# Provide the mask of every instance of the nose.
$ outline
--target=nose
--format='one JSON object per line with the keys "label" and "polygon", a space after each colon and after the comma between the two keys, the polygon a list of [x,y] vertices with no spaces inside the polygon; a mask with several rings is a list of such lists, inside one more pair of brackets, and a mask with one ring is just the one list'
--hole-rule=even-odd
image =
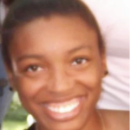
{"label": "nose", "polygon": [[56,93],[60,93],[59,94],[63,93],[67,93],[72,92],[72,91],[74,84],[73,78],[66,72],[64,68],[58,68],[56,69],[55,69],[50,77],[51,77],[50,79],[50,83],[48,87],[49,91]]}

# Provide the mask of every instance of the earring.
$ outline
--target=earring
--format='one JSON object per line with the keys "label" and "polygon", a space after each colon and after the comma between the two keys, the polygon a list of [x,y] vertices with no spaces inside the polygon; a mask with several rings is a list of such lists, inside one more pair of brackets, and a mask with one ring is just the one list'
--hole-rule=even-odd
{"label": "earring", "polygon": [[12,93],[13,92],[13,88],[11,87],[9,87],[9,89]]}
{"label": "earring", "polygon": [[107,71],[106,69],[105,76],[109,74],[108,70]]}

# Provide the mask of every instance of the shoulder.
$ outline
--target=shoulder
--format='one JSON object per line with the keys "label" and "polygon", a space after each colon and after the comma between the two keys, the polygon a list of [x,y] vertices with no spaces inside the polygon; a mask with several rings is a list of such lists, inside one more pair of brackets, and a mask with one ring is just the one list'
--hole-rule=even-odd
{"label": "shoulder", "polygon": [[129,130],[129,112],[127,111],[122,111],[108,110],[100,110],[101,115],[103,119],[105,125],[107,129],[108,130]]}

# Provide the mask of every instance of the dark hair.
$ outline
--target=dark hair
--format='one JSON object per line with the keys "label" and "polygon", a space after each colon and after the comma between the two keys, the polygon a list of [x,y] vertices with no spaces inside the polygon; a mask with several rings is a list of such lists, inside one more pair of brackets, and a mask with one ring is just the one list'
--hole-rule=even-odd
{"label": "dark hair", "polygon": [[15,29],[17,29],[17,27],[21,26],[35,19],[42,17],[47,18],[52,16],[53,15],[72,16],[77,16],[82,18],[86,23],[89,26],[96,31],[98,39],[98,41],[99,49],[101,53],[104,52],[105,49],[103,40],[101,35],[100,30],[94,16],[93,15],[87,6],[80,0],[16,0],[13,5],[12,5],[8,14],[5,20],[2,31],[2,52],[4,60],[7,66],[7,67],[11,68],[11,61],[9,55],[9,46],[11,42],[14,32],[15,34]]}
{"label": "dark hair", "polygon": [[5,5],[9,7],[15,0],[2,0]]}

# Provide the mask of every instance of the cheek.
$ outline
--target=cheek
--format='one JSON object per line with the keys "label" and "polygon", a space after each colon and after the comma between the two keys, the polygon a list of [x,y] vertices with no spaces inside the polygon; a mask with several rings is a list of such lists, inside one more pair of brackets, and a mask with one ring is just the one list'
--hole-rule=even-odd
{"label": "cheek", "polygon": [[77,78],[80,84],[82,84],[85,88],[88,93],[89,96],[93,98],[98,97],[100,95],[101,89],[101,80],[98,76],[98,75],[93,74],[95,73],[91,74],[93,73],[87,73],[89,72],[85,73],[84,71],[84,73],[78,76]]}
{"label": "cheek", "polygon": [[86,84],[86,88],[87,87],[90,89],[94,89],[102,87],[101,86],[102,79],[102,75],[100,71],[100,67],[99,69],[95,67],[91,66],[90,67],[82,71],[77,74],[75,74],[76,76],[74,77],[82,83]]}
{"label": "cheek", "polygon": [[46,84],[43,80],[39,79],[31,79],[24,77],[16,77],[15,82],[16,80],[15,85],[16,91],[17,91],[21,99],[22,100],[26,100],[24,99],[29,100],[35,100],[35,96],[42,90],[40,89],[44,89],[42,88],[47,85],[44,84]]}
{"label": "cheek", "polygon": [[97,102],[100,96],[101,91],[101,87],[102,79],[100,74],[98,70],[99,69],[96,69],[92,67],[92,69],[87,69],[82,72],[78,73],[76,77],[75,75],[75,81],[78,81],[78,85],[79,83],[78,87],[83,88],[84,86],[84,89],[83,89],[86,94],[87,97],[85,101],[85,105],[83,106],[85,106],[83,110],[85,112],[86,110],[90,112],[90,114],[92,110],[95,109],[96,105]]}

